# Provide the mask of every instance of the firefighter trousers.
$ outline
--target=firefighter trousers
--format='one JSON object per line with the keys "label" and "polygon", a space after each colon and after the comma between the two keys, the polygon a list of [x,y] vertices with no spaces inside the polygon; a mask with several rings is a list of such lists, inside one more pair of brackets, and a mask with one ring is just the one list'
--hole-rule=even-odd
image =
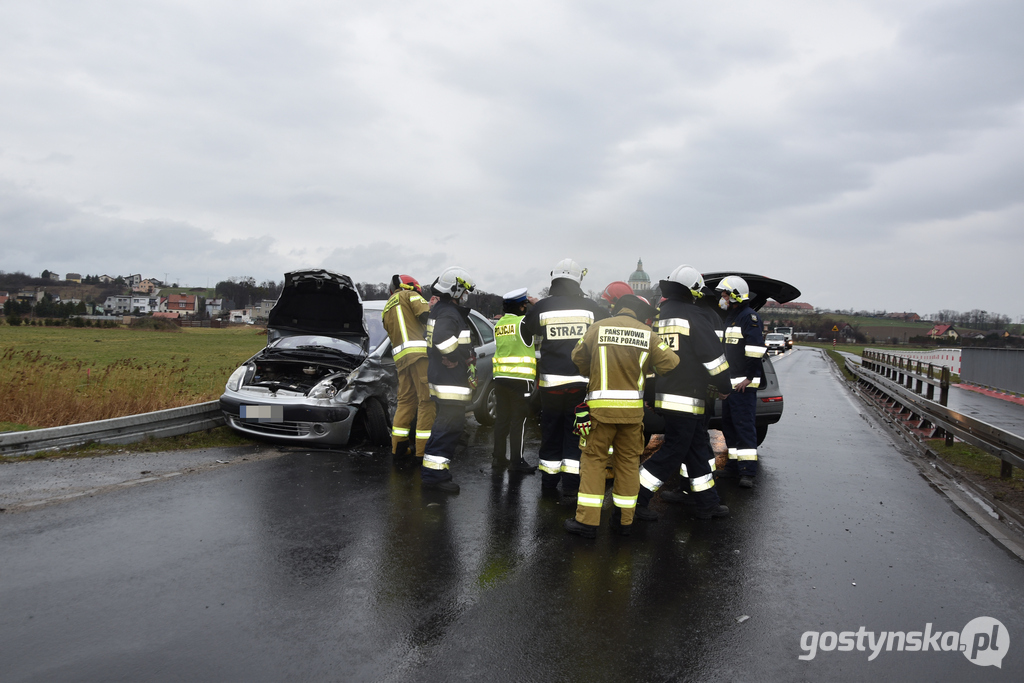
{"label": "firefighter trousers", "polygon": [[561,479],[563,493],[572,493],[580,487],[580,454],[579,437],[573,433],[576,406],[586,398],[586,387],[575,389],[541,390],[541,425],[542,439],[539,451],[539,468],[542,473],[542,488],[555,488]]}
{"label": "firefighter trousers", "polygon": [[[577,502],[576,521],[593,526],[600,525],[601,511],[605,495],[607,462],[611,458],[614,475],[613,494],[614,505],[620,509],[622,526],[632,525],[639,489],[639,462],[643,449],[643,423],[614,424],[600,422],[592,418],[592,427],[581,456],[580,484]],[[609,446],[614,446],[613,455],[608,455]]]}
{"label": "firefighter trousers", "polygon": [[713,471],[714,455],[703,416],[667,410],[662,412],[665,423],[665,441],[661,448],[650,457],[641,467],[638,503],[639,507],[646,507],[656,491],[678,470],[686,482],[689,478],[690,489],[698,508],[709,509],[721,503],[714,486]]}
{"label": "firefighter trousers", "polygon": [[[426,357],[422,357],[410,365],[398,371],[397,407],[393,422],[392,437],[392,454],[401,455],[404,441],[406,449],[411,439],[415,441],[415,456],[423,457],[425,446],[430,435],[436,412],[436,407],[430,396],[427,377],[428,361]],[[416,425],[415,434],[410,433],[414,420]]]}
{"label": "firefighter trousers", "polygon": [[462,402],[447,402],[437,401],[437,409],[430,436],[426,444],[421,469],[422,483],[434,484],[453,479],[448,466],[457,449],[465,427],[467,404]]}
{"label": "firefighter trousers", "polygon": [[756,418],[757,391],[748,387],[744,392],[732,392],[723,403],[722,427],[729,453],[728,469],[737,472],[739,476],[756,476],[758,469]]}

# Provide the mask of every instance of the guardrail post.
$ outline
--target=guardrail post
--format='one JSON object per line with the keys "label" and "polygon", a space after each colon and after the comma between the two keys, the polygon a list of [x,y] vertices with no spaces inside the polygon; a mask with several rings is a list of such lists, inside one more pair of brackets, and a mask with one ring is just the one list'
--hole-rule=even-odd
{"label": "guardrail post", "polygon": [[[948,403],[948,399],[950,380],[950,372],[948,366],[943,366],[940,379],[940,396],[939,403],[945,407]],[[945,433],[945,444],[948,448],[953,445],[953,435],[948,429]]]}
{"label": "guardrail post", "polygon": [[1001,461],[1001,465],[1000,478],[1004,480],[1008,480],[1012,479],[1013,473],[1013,465],[1005,460]]}
{"label": "guardrail post", "polygon": [[[926,393],[926,398],[929,400],[934,400],[934,385],[929,382],[927,386]],[[934,368],[932,363],[928,363],[928,376],[929,380],[934,379]]]}

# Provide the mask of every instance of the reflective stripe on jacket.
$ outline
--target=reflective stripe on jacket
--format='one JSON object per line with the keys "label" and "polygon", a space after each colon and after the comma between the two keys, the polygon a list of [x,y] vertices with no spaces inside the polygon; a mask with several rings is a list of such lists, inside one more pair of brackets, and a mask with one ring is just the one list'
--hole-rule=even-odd
{"label": "reflective stripe on jacket", "polygon": [[435,304],[427,325],[428,359],[428,380],[430,395],[440,401],[465,403],[471,401],[472,393],[468,381],[468,363],[472,349],[468,318],[469,310],[452,303],[450,299],[445,298]]}

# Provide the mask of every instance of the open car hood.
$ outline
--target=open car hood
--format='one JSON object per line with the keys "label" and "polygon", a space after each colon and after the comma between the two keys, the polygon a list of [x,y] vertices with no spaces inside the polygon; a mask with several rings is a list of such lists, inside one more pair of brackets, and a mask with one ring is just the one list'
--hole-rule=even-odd
{"label": "open car hood", "polygon": [[787,303],[799,297],[801,293],[798,289],[787,283],[760,275],[735,272],[716,272],[703,275],[706,285],[713,290],[722,279],[730,275],[736,275],[744,279],[748,284],[750,291],[748,303],[755,310],[760,310],[770,298],[779,303]]}
{"label": "open car hood", "polygon": [[368,337],[364,324],[361,300],[352,280],[348,276],[323,269],[305,269],[286,273],[282,294],[268,316],[268,331],[313,334],[350,338],[361,340]]}

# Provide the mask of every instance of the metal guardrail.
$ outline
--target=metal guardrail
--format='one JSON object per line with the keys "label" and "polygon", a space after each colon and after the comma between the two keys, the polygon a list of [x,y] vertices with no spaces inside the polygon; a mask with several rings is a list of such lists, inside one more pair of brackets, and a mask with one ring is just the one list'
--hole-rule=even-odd
{"label": "metal guardrail", "polygon": [[[1013,466],[1024,469],[1024,438],[980,420],[966,416],[943,405],[920,395],[921,383],[917,382],[917,390],[887,378],[882,374],[883,370],[859,367],[847,358],[846,369],[858,378],[858,383],[889,406],[889,411],[906,424],[918,426],[910,428],[919,433],[931,432],[933,437],[945,436],[947,445],[951,444],[954,436],[1002,460],[1001,479],[1011,478]],[[947,368],[947,388],[948,392],[948,372]]]}
{"label": "metal guardrail", "polygon": [[225,424],[218,400],[193,405],[110,419],[50,428],[0,434],[0,457],[22,455],[95,443],[126,444],[150,438],[161,438],[210,429]]}
{"label": "metal guardrail", "polygon": [[913,389],[920,395],[924,389],[928,400],[934,400],[934,390],[937,386],[940,390],[939,404],[947,405],[951,374],[949,367],[910,359],[894,354],[869,349],[865,349],[862,354],[861,367],[877,372],[898,383]]}

